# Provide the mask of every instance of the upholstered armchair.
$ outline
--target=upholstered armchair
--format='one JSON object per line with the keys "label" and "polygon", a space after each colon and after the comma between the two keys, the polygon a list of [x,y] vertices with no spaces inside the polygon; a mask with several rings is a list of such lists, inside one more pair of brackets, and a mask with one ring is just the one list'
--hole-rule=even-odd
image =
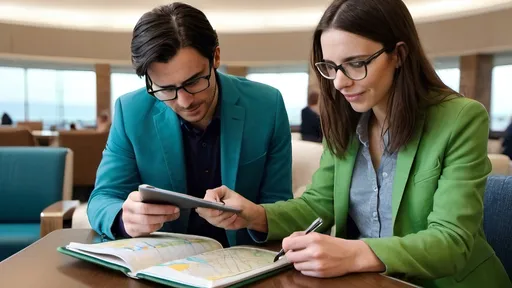
{"label": "upholstered armchair", "polygon": [[[70,201],[72,194],[72,168],[73,154],[71,150],[63,148],[37,147],[0,147],[0,210],[0,261],[29,245],[51,230],[62,228],[64,216],[70,214],[74,207],[78,205],[78,201]],[[46,218],[42,220],[44,214]]]}
{"label": "upholstered armchair", "polygon": [[487,181],[484,199],[484,216],[483,221],[484,231],[488,241],[495,251],[512,281],[512,224],[510,220],[512,219],[512,176],[493,175],[489,177]]}
{"label": "upholstered armchair", "polygon": [[323,152],[323,146],[321,143],[299,140],[292,140],[292,190],[295,198],[300,197],[312,180],[313,175],[320,165],[320,159]]}

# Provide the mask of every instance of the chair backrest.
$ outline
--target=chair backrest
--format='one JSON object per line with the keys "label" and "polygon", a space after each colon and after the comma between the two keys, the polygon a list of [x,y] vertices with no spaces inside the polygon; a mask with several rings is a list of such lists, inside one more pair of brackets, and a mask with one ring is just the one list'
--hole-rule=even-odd
{"label": "chair backrest", "polygon": [[104,132],[98,132],[95,130],[78,130],[74,131],[59,131],[59,146],[68,148],[72,150],[74,154],[74,172],[73,181],[74,185],[93,186],[95,182],[97,169],[102,159],[102,153],[106,145],[108,137],[108,131]]}
{"label": "chair backrest", "polygon": [[488,153],[491,154],[501,154],[503,150],[502,146],[502,142],[504,142],[500,139],[489,139],[488,142]]}
{"label": "chair backrest", "polygon": [[492,246],[505,268],[510,278],[512,278],[512,190],[512,176],[489,176],[487,181],[484,202],[484,217],[483,221],[484,229],[488,243]]}
{"label": "chair backrest", "polygon": [[492,166],[492,170],[491,174],[494,175],[511,175],[510,166],[511,161],[509,157],[507,155],[501,154],[488,154],[488,156],[491,162]]}
{"label": "chair backrest", "polygon": [[24,127],[28,129],[33,131],[36,130],[43,130],[43,122],[41,121],[20,121],[22,122],[17,122],[16,125],[18,127]]}
{"label": "chair backrest", "polygon": [[298,140],[292,140],[292,190],[295,198],[301,196],[307,185],[311,183],[312,177],[316,170],[319,168],[320,160],[323,150],[323,145],[320,143]]}
{"label": "chair backrest", "polygon": [[69,149],[48,147],[0,147],[0,223],[39,223],[40,219],[40,213],[48,206],[60,200],[70,200],[72,195],[72,171],[66,170],[67,164],[72,165],[72,153]]}
{"label": "chair backrest", "polygon": [[30,131],[26,128],[20,127],[0,127],[0,146],[36,146],[36,142],[33,136]]}

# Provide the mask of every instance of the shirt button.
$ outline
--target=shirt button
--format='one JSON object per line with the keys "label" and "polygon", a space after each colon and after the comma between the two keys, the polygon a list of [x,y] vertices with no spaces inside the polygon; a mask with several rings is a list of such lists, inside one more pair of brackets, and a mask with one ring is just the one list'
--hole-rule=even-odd
{"label": "shirt button", "polygon": [[376,186],[374,186],[373,189],[376,193],[378,191],[378,187]]}
{"label": "shirt button", "polygon": [[385,171],[382,175],[385,179],[388,175]]}
{"label": "shirt button", "polygon": [[373,212],[373,217],[377,218],[375,217],[377,217],[377,212]]}
{"label": "shirt button", "polygon": [[206,147],[207,145],[207,144],[203,142],[202,145],[202,147]]}

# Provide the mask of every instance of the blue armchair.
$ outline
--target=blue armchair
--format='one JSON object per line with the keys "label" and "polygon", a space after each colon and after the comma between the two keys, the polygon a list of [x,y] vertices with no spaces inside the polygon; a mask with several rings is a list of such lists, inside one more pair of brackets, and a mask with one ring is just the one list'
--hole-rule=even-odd
{"label": "blue armchair", "polygon": [[[0,147],[0,261],[31,244],[52,229],[63,228],[53,221],[41,222],[43,209],[55,219],[64,212],[68,212],[72,205],[63,205],[61,200],[70,200],[72,196],[72,163],[73,155],[71,150],[64,148],[36,147]],[[63,208],[69,210],[63,212]]]}
{"label": "blue armchair", "polygon": [[512,280],[512,227],[511,223],[512,215],[512,176],[489,176],[486,186],[484,201],[484,217],[483,221],[484,229],[488,242],[492,246],[505,268],[505,269]]}

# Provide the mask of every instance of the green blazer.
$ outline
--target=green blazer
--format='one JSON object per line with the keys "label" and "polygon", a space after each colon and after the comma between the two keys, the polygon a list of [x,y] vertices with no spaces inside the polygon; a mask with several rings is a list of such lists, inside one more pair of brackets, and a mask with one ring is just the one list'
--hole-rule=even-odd
{"label": "green blazer", "polygon": [[[417,132],[407,145],[399,151],[392,195],[393,237],[372,239],[363,239],[387,267],[386,273],[426,287],[511,287],[510,281],[501,263],[487,242],[482,228],[483,208],[483,196],[487,177],[491,170],[491,165],[487,155],[487,147],[489,124],[488,115],[484,107],[476,101],[460,97],[451,97],[442,103],[430,107],[418,123]],[[325,148],[321,160],[321,164],[306,192],[299,198],[270,205],[264,205],[267,214],[269,234],[268,239],[280,239],[298,230],[304,230],[318,215],[326,222],[323,229],[330,229],[334,224],[336,237],[346,237],[347,218],[349,209],[349,195],[352,173],[360,143],[354,137],[345,159],[338,159]]]}
{"label": "green blazer", "polygon": [[[161,188],[183,193],[187,193],[186,173],[182,139],[181,121],[175,112],[164,103],[147,94],[145,89],[140,89],[119,98],[116,103],[114,119],[102,160],[98,168],[95,188],[89,199],[87,211],[92,228],[100,234],[113,238],[112,227],[114,221],[129,193],[137,190],[140,184],[148,184]],[[269,86],[217,72],[220,86],[220,113],[221,131],[220,140],[221,176],[223,184],[257,203],[271,203],[292,198],[291,177],[291,133],[287,115],[282,97],[279,91]],[[190,210],[182,210],[178,220],[166,223],[161,231],[169,231],[186,234]],[[230,245],[254,243],[245,229],[238,231],[226,231]]]}

